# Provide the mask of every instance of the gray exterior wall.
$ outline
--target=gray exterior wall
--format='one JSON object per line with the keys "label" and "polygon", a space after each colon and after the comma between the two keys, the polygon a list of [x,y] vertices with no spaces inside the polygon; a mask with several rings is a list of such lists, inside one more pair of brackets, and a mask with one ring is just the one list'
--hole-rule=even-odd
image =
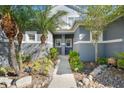
{"label": "gray exterior wall", "polygon": [[[74,45],[74,46],[73,50],[78,52],[80,56],[80,59],[84,61],[94,61],[95,59],[95,49],[93,44],[91,43],[82,43],[78,44]],[[104,54],[104,44],[98,44],[98,57],[105,57]]]}
{"label": "gray exterior wall", "polygon": [[[124,18],[122,18],[124,17],[120,18],[112,23],[108,25],[108,26],[105,30],[103,35],[103,39],[106,40],[122,39],[124,40]],[[120,52],[124,52],[124,41],[120,42],[106,43],[105,46],[105,56],[108,57],[112,57],[117,55],[115,54],[118,54]]]}
{"label": "gray exterior wall", "polygon": [[81,40],[79,39],[79,35],[82,34],[83,36],[82,42],[83,41],[89,41],[90,39],[90,32],[85,29],[84,27],[80,26],[79,26],[75,32],[74,35],[74,42]]}
{"label": "gray exterior wall", "polygon": [[[116,54],[120,52],[124,52],[124,18],[119,18],[119,19],[108,25],[105,30],[103,34],[103,41],[113,40],[118,39],[123,39],[123,41],[121,42],[117,42],[103,43],[99,43],[98,46],[98,57],[111,57],[116,56]],[[92,43],[90,43],[90,39],[90,33],[84,29],[84,28],[80,26],[76,31],[74,34],[74,39],[75,43],[77,41],[89,41],[89,42],[85,43],[86,42],[75,44],[74,45],[73,50],[77,51],[79,53],[81,60],[88,61],[94,61],[95,57],[95,49]],[[84,34],[84,38],[81,40],[79,40],[79,34]]]}
{"label": "gray exterior wall", "polygon": [[103,40],[110,40],[123,38],[124,40],[124,18],[119,18],[119,19],[108,25],[103,34]]}
{"label": "gray exterior wall", "polygon": [[[45,55],[48,55],[46,54],[50,51],[48,50],[53,47],[52,41],[53,43],[53,38],[51,33],[49,33],[48,36],[48,41],[47,39],[48,43],[46,45],[46,51],[42,51],[41,53],[41,48],[42,48],[41,44],[39,42],[29,43],[24,43],[23,41],[22,46],[22,53],[25,55],[31,55],[32,60],[34,60]],[[8,42],[6,38],[3,34],[2,35],[0,30],[0,65],[5,66],[9,66],[9,63],[12,63],[9,61],[11,61],[9,57],[10,57],[9,51],[9,47]],[[40,34],[38,34],[39,36],[40,39]],[[22,40],[25,40],[25,36],[24,39]],[[15,45],[16,47],[16,42]]]}
{"label": "gray exterior wall", "polygon": [[[86,61],[93,61],[94,59],[94,48],[93,44],[89,43],[80,43],[76,44],[73,44],[73,50],[78,52],[80,56],[80,59]],[[74,37],[74,42],[83,41],[90,41],[90,32],[85,29],[85,28],[81,26],[80,25],[76,31],[75,30]],[[80,40],[79,35],[82,34],[83,36],[82,40]]]}
{"label": "gray exterior wall", "polygon": [[113,43],[105,44],[105,57],[113,57],[117,55],[118,53],[123,52],[124,52],[124,42],[115,42],[117,43]]}

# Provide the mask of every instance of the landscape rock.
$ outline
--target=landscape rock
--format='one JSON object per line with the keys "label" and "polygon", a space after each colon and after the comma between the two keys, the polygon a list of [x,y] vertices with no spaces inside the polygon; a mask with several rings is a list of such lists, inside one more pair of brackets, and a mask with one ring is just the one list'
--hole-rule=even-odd
{"label": "landscape rock", "polygon": [[14,79],[10,79],[6,77],[0,77],[0,83],[4,84],[8,87],[10,87],[13,80]]}
{"label": "landscape rock", "polygon": [[13,85],[8,88],[17,88],[16,85]]}
{"label": "landscape rock", "polygon": [[108,65],[101,65],[99,66],[93,70],[90,74],[90,75],[94,76],[94,77],[102,72],[107,66]]}
{"label": "landscape rock", "polygon": [[6,88],[6,84],[0,84],[0,88]]}
{"label": "landscape rock", "polygon": [[89,75],[88,78],[91,82],[93,80],[93,76],[91,75]]}
{"label": "landscape rock", "polygon": [[87,87],[89,85],[90,81],[88,78],[83,78],[82,83],[83,81],[83,85],[84,83]]}
{"label": "landscape rock", "polygon": [[32,77],[30,76],[25,76],[27,77],[23,77],[17,80],[16,82],[16,86],[19,88],[25,87],[32,84]]}

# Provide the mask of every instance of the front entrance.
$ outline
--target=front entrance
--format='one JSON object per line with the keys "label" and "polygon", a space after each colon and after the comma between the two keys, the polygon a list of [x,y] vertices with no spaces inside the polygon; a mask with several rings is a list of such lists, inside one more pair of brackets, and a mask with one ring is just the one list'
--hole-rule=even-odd
{"label": "front entrance", "polygon": [[69,38],[65,40],[66,45],[65,48],[65,55],[68,55],[70,51],[71,49],[72,51],[72,38]]}
{"label": "front entrance", "polygon": [[73,48],[73,35],[72,34],[70,35],[65,35],[61,34],[63,35],[54,35],[54,47],[58,49],[60,55],[68,55],[70,50],[74,49]]}

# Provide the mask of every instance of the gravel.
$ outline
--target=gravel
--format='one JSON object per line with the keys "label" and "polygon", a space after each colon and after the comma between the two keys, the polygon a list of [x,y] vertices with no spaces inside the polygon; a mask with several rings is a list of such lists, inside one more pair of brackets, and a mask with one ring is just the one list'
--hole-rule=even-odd
{"label": "gravel", "polygon": [[[124,88],[124,77],[123,70],[115,68],[116,67],[108,67],[104,65],[101,65],[97,67],[93,67],[95,68],[89,73],[81,72],[83,73],[74,73],[75,78],[77,83],[77,86],[80,88]],[[96,73],[92,75],[91,73]]]}

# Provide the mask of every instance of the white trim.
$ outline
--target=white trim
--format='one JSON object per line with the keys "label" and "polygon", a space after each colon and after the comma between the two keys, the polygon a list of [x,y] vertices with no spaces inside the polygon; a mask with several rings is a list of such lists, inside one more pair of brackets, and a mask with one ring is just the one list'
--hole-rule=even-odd
{"label": "white trim", "polygon": [[[72,47],[72,39],[68,38],[67,38],[65,42],[65,44],[66,46],[64,47]],[[70,42],[70,46],[67,46],[67,40],[70,40],[69,44]]]}
{"label": "white trim", "polygon": [[85,43],[93,43],[90,41],[77,41],[75,42],[74,43],[74,44],[78,44]]}
{"label": "white trim", "polygon": [[[28,42],[35,42],[33,41],[37,42],[37,31],[26,31],[25,34],[25,41]],[[29,35],[27,34],[34,34],[35,36],[35,40],[29,40]]]}
{"label": "white trim", "polygon": [[61,45],[66,45],[66,43],[61,43]]}
{"label": "white trim", "polygon": [[[62,43],[61,39],[55,39],[55,47],[61,47],[61,43],[62,45],[61,41]],[[60,46],[56,45],[57,40],[58,41],[60,42]]]}
{"label": "white trim", "polygon": [[[97,42],[100,43],[113,43],[120,42],[124,41],[123,39],[116,39],[112,40],[102,41]],[[79,44],[88,43],[93,43],[90,41],[77,41],[73,43],[75,44]]]}
{"label": "white trim", "polygon": [[122,39],[113,39],[115,40],[110,40],[99,42],[102,43],[110,43],[123,42],[124,40]]}
{"label": "white trim", "polygon": [[[26,41],[22,41],[23,45],[25,43],[41,43],[41,41],[32,41],[28,42]],[[48,42],[45,43],[53,45],[53,42],[46,41]]]}

